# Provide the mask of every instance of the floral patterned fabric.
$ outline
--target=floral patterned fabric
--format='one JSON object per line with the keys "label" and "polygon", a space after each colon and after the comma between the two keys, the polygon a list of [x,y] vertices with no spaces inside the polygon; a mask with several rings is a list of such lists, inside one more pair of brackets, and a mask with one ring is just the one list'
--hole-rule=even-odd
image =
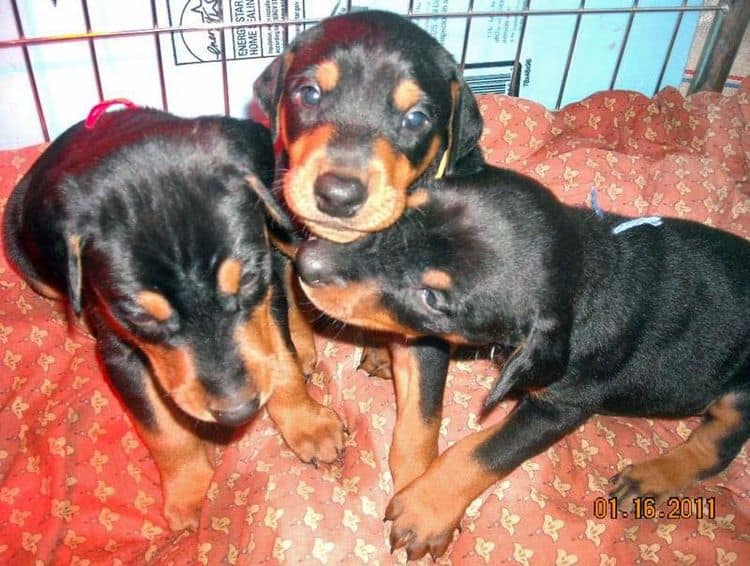
{"label": "floral patterned fabric", "polygon": [[[393,489],[386,461],[395,414],[393,385],[356,371],[360,349],[338,338],[319,336],[319,364],[309,387],[315,397],[336,409],[352,430],[343,464],[315,469],[296,460],[264,413],[227,446],[216,450],[216,473],[205,503],[199,533],[170,533],[162,513],[158,471],[102,374],[90,337],[67,323],[64,307],[33,294],[1,257],[0,268],[0,563],[9,564],[320,564],[403,564],[403,549],[390,556],[382,516]],[[529,101],[500,96],[480,97],[486,127],[482,142],[489,162],[527,172],[549,186],[566,202],[588,205],[591,187],[597,188],[602,209],[634,215],[658,214],[691,218],[750,237],[750,79],[731,97],[705,93],[685,98],[670,88],[650,99],[631,92],[603,92],[553,113]],[[625,465],[661,454],[685,439],[700,419],[669,421],[596,416],[563,441],[524,464],[471,505],[442,564],[634,564],[747,564],[750,557],[750,464],[747,445],[726,471],[689,489],[684,496],[703,499],[705,516],[684,508],[679,518],[611,518],[599,507],[608,490],[608,479]],[[441,433],[441,449],[509,413],[513,402],[504,402],[482,424],[478,417],[482,399],[498,371],[488,361],[458,360],[451,363]],[[3,206],[12,187],[44,148],[40,146],[0,154],[0,198]],[[715,505],[715,518],[707,518],[709,500]]]}

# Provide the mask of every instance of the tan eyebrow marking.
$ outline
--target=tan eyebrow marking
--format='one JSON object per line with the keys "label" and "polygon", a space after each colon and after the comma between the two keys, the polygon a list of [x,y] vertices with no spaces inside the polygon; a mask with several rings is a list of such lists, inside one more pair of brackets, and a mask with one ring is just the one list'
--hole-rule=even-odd
{"label": "tan eyebrow marking", "polygon": [[138,303],[152,316],[159,321],[166,321],[172,314],[172,308],[169,302],[164,296],[157,292],[148,290],[143,290],[138,293],[137,298]]}
{"label": "tan eyebrow marking", "polygon": [[427,286],[437,289],[445,290],[450,289],[453,283],[451,275],[445,271],[434,269],[429,269],[422,275],[422,282]]}
{"label": "tan eyebrow marking", "polygon": [[316,72],[316,77],[321,90],[325,92],[334,89],[338,83],[340,73],[338,65],[333,60],[328,60],[318,64]]}
{"label": "tan eyebrow marking", "polygon": [[413,107],[422,97],[424,93],[423,92],[416,82],[410,79],[403,79],[395,86],[393,93],[393,99],[394,105],[399,111],[404,112]]}
{"label": "tan eyebrow marking", "polygon": [[242,266],[238,260],[230,258],[223,261],[219,268],[217,276],[218,287],[221,292],[230,295],[236,294],[239,290],[242,272]]}

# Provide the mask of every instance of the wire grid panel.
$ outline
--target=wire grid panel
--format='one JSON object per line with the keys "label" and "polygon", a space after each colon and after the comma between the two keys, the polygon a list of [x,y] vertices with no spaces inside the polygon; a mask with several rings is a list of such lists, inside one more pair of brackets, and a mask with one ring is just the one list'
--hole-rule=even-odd
{"label": "wire grid panel", "polygon": [[386,9],[406,15],[437,38],[463,66],[465,78],[475,92],[514,94],[535,100],[554,108],[602,89],[627,88],[651,94],[664,86],[680,84],[699,16],[722,10],[716,2],[706,6],[701,0],[377,0],[366,1],[316,0],[133,0],[127,3],[113,3],[109,0],[0,0],[0,21],[0,63],[3,99],[0,118],[5,126],[0,133],[0,148],[11,148],[49,140],[86,115],[90,107],[103,99],[125,97],[139,103],[188,116],[219,113],[246,117],[253,81],[299,32],[331,14],[364,9]]}

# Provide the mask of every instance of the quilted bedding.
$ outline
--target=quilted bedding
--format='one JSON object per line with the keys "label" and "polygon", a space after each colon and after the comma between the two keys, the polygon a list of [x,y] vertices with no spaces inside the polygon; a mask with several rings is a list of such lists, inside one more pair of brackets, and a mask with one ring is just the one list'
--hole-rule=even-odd
{"label": "quilted bedding", "polygon": [[[216,473],[205,503],[198,533],[170,533],[162,514],[158,471],[102,375],[90,337],[67,322],[64,308],[33,293],[0,256],[0,563],[7,564],[360,564],[404,564],[404,550],[389,555],[383,513],[393,489],[386,459],[395,415],[393,384],[355,371],[361,349],[337,337],[318,336],[319,366],[308,387],[315,397],[337,410],[352,431],[343,464],[315,469],[296,460],[264,413],[227,446],[216,450]],[[479,98],[486,124],[482,144],[489,162],[529,173],[554,190],[563,201],[588,206],[591,188],[596,187],[603,210],[628,214],[688,217],[750,238],[750,78],[733,97],[701,92],[686,99],[670,88],[650,99],[628,91],[602,92],[553,113],[530,101],[500,96]],[[608,490],[608,478],[629,463],[663,453],[686,438],[699,421],[695,418],[674,421],[596,417],[564,440],[524,464],[471,505],[452,547],[438,563],[449,564],[738,564],[750,564],[750,443],[724,472],[689,489],[682,495],[704,502],[704,517],[697,518],[697,508],[687,506],[680,518],[609,518],[600,505]],[[503,402],[483,423],[478,420],[482,399],[498,371],[489,361],[464,359],[451,363],[441,433],[441,449],[509,413],[513,401]],[[3,206],[12,187],[45,146],[0,153],[0,202]],[[708,505],[715,505],[715,517],[709,517]]]}

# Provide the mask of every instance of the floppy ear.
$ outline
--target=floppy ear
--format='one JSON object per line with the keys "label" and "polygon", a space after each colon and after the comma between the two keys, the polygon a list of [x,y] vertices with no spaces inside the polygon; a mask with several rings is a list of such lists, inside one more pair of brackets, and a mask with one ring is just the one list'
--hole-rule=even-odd
{"label": "floppy ear", "polygon": [[80,315],[82,307],[81,301],[82,287],[82,270],[81,253],[84,242],[80,234],[74,233],[65,236],[66,250],[67,259],[66,272],[67,285],[68,295],[71,307],[76,316]]}
{"label": "floppy ear", "polygon": [[459,162],[474,151],[479,151],[478,144],[483,128],[483,119],[473,94],[464,80],[459,78],[451,83],[451,95],[452,103],[448,134],[448,146],[437,177],[441,177],[443,173],[449,175],[461,168]]}
{"label": "floppy ear", "polygon": [[255,81],[253,87],[254,98],[257,102],[263,112],[269,119],[274,142],[279,130],[278,125],[278,107],[283,91],[284,82],[286,73],[294,57],[290,47],[285,52],[275,58],[271,63]]}
{"label": "floppy ear", "polygon": [[274,197],[269,188],[265,186],[261,180],[255,174],[250,174],[245,177],[247,184],[259,198],[264,205],[268,213],[277,224],[285,230],[292,231],[296,229],[292,220],[283,208],[279,204]]}

